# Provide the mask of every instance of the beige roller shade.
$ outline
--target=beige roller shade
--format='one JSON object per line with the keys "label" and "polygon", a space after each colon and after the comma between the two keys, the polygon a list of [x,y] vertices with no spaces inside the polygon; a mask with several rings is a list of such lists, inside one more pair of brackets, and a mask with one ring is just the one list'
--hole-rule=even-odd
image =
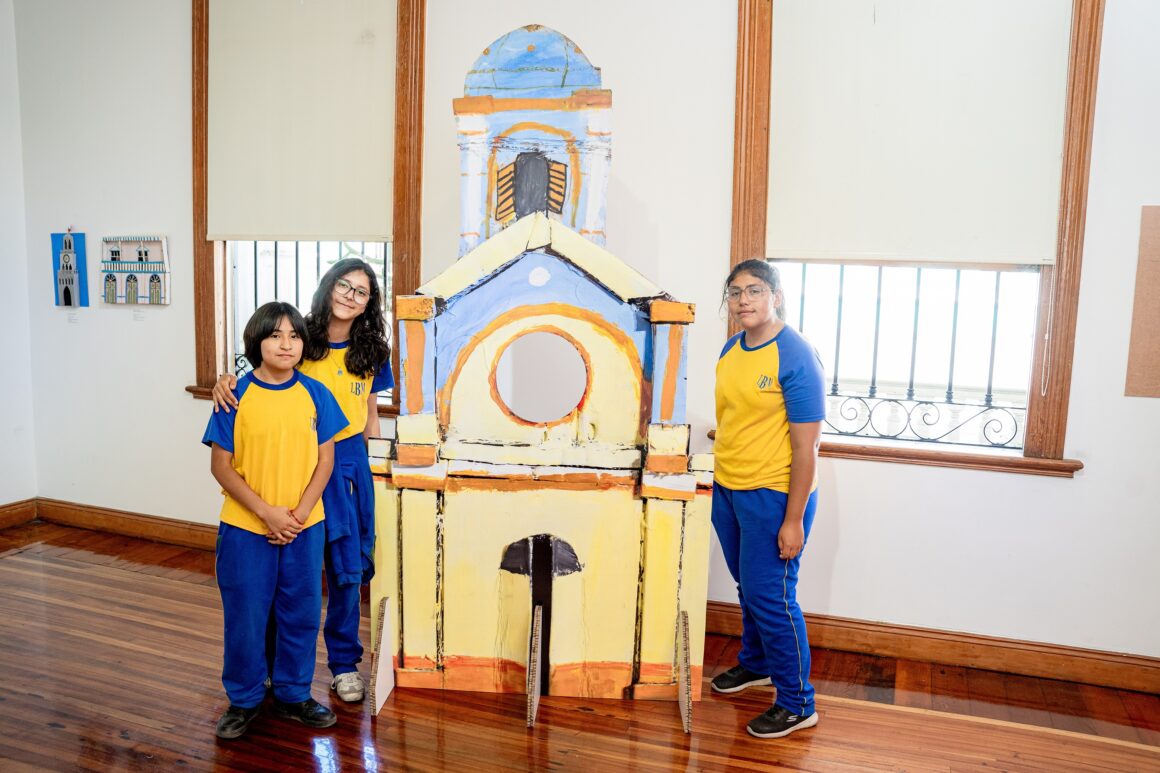
{"label": "beige roller shade", "polygon": [[396,0],[211,0],[209,15],[208,174],[208,238],[216,240],[243,239],[337,239],[388,240],[392,234],[396,42]]}
{"label": "beige roller shade", "polygon": [[770,153],[766,254],[776,258],[1048,264],[1055,260],[1062,162],[1071,7],[1069,0],[773,0]]}

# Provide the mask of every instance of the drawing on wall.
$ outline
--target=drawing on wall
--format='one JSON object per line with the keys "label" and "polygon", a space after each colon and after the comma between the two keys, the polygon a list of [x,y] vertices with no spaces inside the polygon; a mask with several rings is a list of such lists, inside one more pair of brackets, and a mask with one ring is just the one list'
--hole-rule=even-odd
{"label": "drawing on wall", "polygon": [[[376,566],[371,609],[385,596],[394,600],[384,636],[400,687],[525,693],[531,724],[539,695],[597,698],[700,699],[708,575],[712,454],[690,455],[685,409],[687,339],[694,312],[604,248],[604,195],[610,159],[611,94],[575,42],[549,28],[530,24],[489,45],[467,75],[464,97],[454,100],[461,158],[462,257],[412,295],[397,298],[400,406],[394,445],[376,444],[371,451],[393,457],[376,459]],[[687,669],[677,642],[687,612]]]}
{"label": "drawing on wall", "polygon": [[111,236],[102,238],[103,252],[101,264],[101,290],[103,303],[110,304],[169,305],[169,263],[166,238],[162,236]]}
{"label": "drawing on wall", "polygon": [[85,307],[89,306],[87,279],[86,245],[84,233],[74,233],[70,227],[65,233],[51,233],[53,277],[55,305],[65,307]]}

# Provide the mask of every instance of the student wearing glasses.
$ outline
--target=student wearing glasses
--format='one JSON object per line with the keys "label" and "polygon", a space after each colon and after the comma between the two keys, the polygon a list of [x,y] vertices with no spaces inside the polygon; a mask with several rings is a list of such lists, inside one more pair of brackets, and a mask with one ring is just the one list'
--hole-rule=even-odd
{"label": "student wearing glasses", "polygon": [[773,684],[777,689],[773,707],[748,723],[747,732],[759,738],[777,738],[817,724],[813,689],[809,681],[810,652],[804,619],[795,595],[799,566],[817,506],[816,467],[821,428],[825,413],[823,369],[815,349],[784,321],[784,299],[777,268],[759,259],[736,264],[725,282],[725,297],[730,317],[742,330],[726,342],[716,366],[716,426],[712,520],[730,572],[737,584],[744,628],[738,665],[713,678],[711,687],[719,693],[734,693],[753,686]]}
{"label": "student wearing glasses", "polygon": [[[328,596],[324,634],[333,689],[344,702],[363,701],[367,685],[356,669],[364,651],[359,636],[362,585],[373,577],[374,501],[366,439],[378,435],[377,392],[394,387],[381,292],[373,269],[365,261],[355,258],[338,261],[321,278],[306,318],[307,337],[300,372],[324,384],[337,400],[350,425],[335,437],[334,471],[323,493],[326,534],[325,565]],[[215,408],[228,412],[238,406],[233,394],[236,377],[222,376],[213,389]]]}

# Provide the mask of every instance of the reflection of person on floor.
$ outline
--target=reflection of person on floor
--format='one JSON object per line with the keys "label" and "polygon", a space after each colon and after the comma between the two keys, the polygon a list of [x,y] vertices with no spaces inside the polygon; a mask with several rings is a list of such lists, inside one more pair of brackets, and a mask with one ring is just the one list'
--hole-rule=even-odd
{"label": "reflection of person on floor", "polygon": [[[216,736],[226,739],[242,736],[259,711],[266,694],[266,676],[272,681],[275,714],[298,721],[310,727],[330,727],[337,716],[311,698],[321,600],[319,580],[324,540],[322,495],[334,465],[334,436],[348,424],[335,400],[323,385],[295,370],[301,358],[307,325],[292,305],[273,301],[257,309],[244,330],[245,355],[256,366],[233,389],[237,410],[212,414],[202,442],[211,447],[211,471],[225,493],[217,542],[216,574],[223,605],[224,631],[223,685],[231,703],[216,725]],[[266,638],[270,619],[276,621],[272,662],[267,663]]]}
{"label": "reflection of person on floor", "polygon": [[[322,383],[337,400],[349,425],[335,436],[333,475],[323,494],[326,516],[325,566],[327,586],[327,611],[324,629],[328,665],[332,673],[331,689],[345,702],[363,701],[366,693],[365,682],[356,668],[365,652],[359,637],[362,585],[369,582],[374,573],[373,556],[375,530],[373,488],[366,439],[379,435],[377,393],[394,386],[381,292],[373,268],[363,260],[350,258],[338,261],[321,278],[306,319],[307,332],[300,372]],[[213,389],[215,408],[228,412],[237,405],[231,392],[238,379],[223,375]]]}
{"label": "reflection of person on floor", "polygon": [[822,421],[825,417],[823,368],[813,347],[784,321],[784,299],[777,269],[761,260],[749,260],[736,265],[726,280],[725,297],[730,316],[743,330],[726,343],[716,367],[716,433],[712,519],[730,572],[737,583],[743,620],[742,643],[737,665],[711,680],[714,691],[731,694],[751,686],[773,684],[777,690],[773,707],[748,723],[748,733],[761,738],[776,738],[817,724],[813,689],[809,681],[810,655],[804,619],[795,595],[800,559],[812,525],[817,502],[816,463]]}

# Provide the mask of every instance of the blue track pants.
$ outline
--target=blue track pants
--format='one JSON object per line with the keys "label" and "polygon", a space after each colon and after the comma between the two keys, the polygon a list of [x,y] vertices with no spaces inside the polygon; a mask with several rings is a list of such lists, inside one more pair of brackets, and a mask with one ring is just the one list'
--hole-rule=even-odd
{"label": "blue track pants", "polygon": [[[264,536],[222,523],[218,533],[216,561],[217,581],[222,600],[225,631],[222,681],[231,704],[246,709],[262,704],[265,694],[264,680],[270,675],[276,699],[293,703],[308,700],[314,673],[318,631],[321,612],[321,589],[320,576],[325,532],[319,524],[305,529],[287,546],[270,545]],[[273,620],[272,661],[267,663],[267,632]]]}
{"label": "blue track pants", "polygon": [[[739,664],[750,671],[769,675],[777,691],[775,704],[801,716],[808,716],[814,712],[814,690],[809,681],[810,652],[803,615],[795,597],[800,555],[786,562],[779,557],[777,536],[784,520],[787,494],[770,489],[732,490],[715,483],[713,489],[712,520],[730,572],[737,584],[743,620],[743,630]],[[818,494],[815,490],[807,501],[803,524],[807,542],[815,513]]]}

